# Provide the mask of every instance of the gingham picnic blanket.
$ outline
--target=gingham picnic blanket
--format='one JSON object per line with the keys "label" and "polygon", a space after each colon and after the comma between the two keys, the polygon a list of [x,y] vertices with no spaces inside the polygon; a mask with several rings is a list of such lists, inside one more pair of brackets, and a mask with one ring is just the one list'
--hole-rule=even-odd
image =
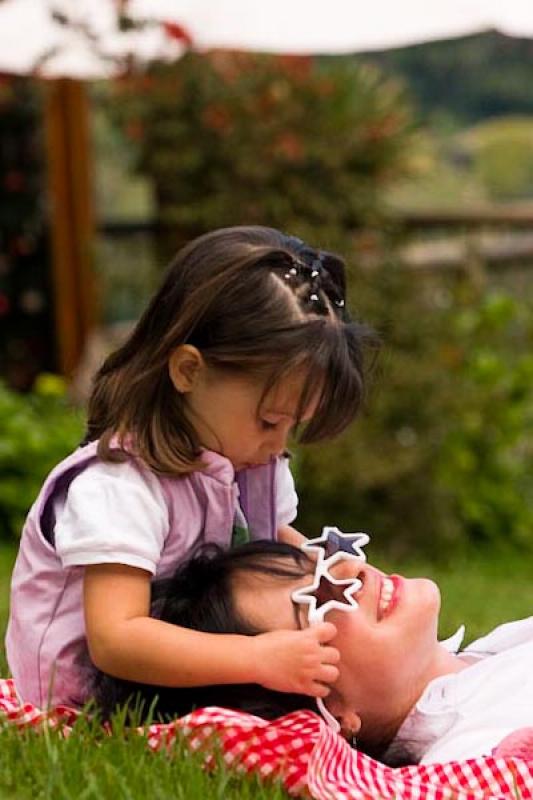
{"label": "gingham picnic blanket", "polygon": [[[372,797],[386,800],[533,800],[533,749],[522,758],[510,757],[485,757],[439,764],[390,768],[353,749],[316,714],[310,711],[295,712],[271,722],[252,715],[216,707],[201,709],[167,724],[154,724],[139,732],[146,736],[148,746],[153,750],[171,748],[177,737],[183,737],[191,749],[205,752],[208,760],[210,755],[221,751],[225,762],[229,767],[244,773],[256,773],[265,780],[276,778],[282,781],[288,792],[295,796],[305,795],[320,800],[367,800]],[[0,679],[0,721],[20,727],[42,729],[44,725],[51,725],[69,734],[80,712],[66,706],[58,706],[46,712],[30,704],[21,702],[12,679]]]}

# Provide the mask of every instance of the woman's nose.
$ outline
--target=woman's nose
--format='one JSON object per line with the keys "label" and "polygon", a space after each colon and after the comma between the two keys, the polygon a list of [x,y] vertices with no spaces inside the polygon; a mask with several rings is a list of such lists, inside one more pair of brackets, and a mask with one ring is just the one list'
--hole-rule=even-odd
{"label": "woman's nose", "polygon": [[347,557],[349,558],[341,558],[329,568],[330,573],[332,577],[338,580],[356,579],[357,578],[362,579],[367,566],[362,560]]}

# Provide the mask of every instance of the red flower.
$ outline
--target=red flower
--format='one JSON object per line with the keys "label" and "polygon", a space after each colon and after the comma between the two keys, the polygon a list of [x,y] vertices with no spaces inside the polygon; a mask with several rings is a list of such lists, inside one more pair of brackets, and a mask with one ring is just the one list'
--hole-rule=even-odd
{"label": "red flower", "polygon": [[177,23],[166,21],[168,22],[163,22],[163,27],[166,34],[169,38],[180,41],[185,46],[191,48],[193,45],[193,41],[190,35],[183,26]]}
{"label": "red flower", "polygon": [[313,64],[313,60],[312,56],[304,55],[299,55],[286,54],[277,56],[277,61],[282,67],[286,74],[296,80],[304,80],[310,76]]}
{"label": "red flower", "polygon": [[225,108],[221,106],[212,104],[206,107],[202,116],[204,124],[211,129],[222,133],[228,130],[231,124],[231,116]]}
{"label": "red flower", "polygon": [[142,122],[139,120],[132,120],[127,123],[126,129],[126,134],[129,139],[137,142],[142,140],[144,135],[144,128]]}
{"label": "red flower", "polygon": [[288,131],[279,136],[277,140],[275,149],[285,157],[289,161],[298,161],[302,159],[304,152],[303,143],[301,137],[292,132]]}

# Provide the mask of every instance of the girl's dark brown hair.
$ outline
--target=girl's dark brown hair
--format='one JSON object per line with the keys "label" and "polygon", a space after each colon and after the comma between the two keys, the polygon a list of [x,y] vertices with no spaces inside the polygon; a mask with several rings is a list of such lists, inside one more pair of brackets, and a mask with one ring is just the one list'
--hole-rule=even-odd
{"label": "girl's dark brown hair", "polygon": [[208,367],[257,378],[263,385],[263,398],[279,382],[299,369],[305,377],[297,410],[297,423],[319,387],[317,411],[299,439],[305,443],[339,434],[356,415],[363,398],[363,347],[372,334],[366,327],[351,321],[345,306],[345,265],[339,257],[309,247],[300,240],[270,228],[253,226],[219,229],[198,238],[181,249],[170,266],[165,278],[126,343],[108,357],[96,376],[89,405],[87,442],[99,438],[98,455],[107,461],[121,458],[111,441],[115,436],[122,447],[127,447],[156,472],[179,475],[202,468],[201,444],[186,413],[183,399],[171,382],[168,367],[169,358],[176,347],[186,343],[198,347]]}

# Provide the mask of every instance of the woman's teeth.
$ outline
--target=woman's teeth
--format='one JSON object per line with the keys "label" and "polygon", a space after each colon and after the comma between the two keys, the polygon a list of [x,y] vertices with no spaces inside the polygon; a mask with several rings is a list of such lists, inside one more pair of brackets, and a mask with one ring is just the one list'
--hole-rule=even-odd
{"label": "woman's teeth", "polygon": [[379,611],[382,615],[387,609],[391,601],[394,591],[394,585],[393,581],[389,578],[385,577],[382,581],[381,591],[379,601]]}

